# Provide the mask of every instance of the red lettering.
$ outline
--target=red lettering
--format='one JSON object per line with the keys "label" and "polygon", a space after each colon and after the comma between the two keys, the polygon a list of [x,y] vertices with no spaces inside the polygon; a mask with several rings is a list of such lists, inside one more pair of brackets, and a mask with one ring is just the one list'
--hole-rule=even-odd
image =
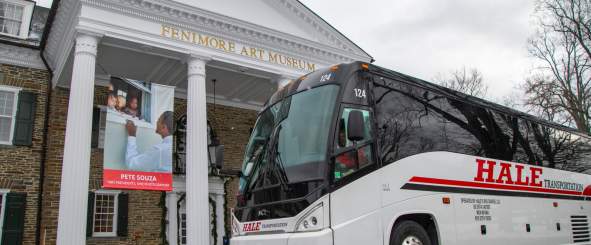
{"label": "red lettering", "polygon": [[[500,165],[502,168],[500,173],[496,181],[498,183],[514,184],[511,174],[511,167],[512,165],[508,163],[500,163]],[[503,178],[506,178],[506,180],[503,180]]]}
{"label": "red lettering", "polygon": [[520,165],[515,165],[515,167],[517,170],[517,179],[515,184],[520,185],[525,185],[525,186],[529,185],[529,177],[526,176],[524,181],[522,178],[522,177],[524,166]]}
{"label": "red lettering", "polygon": [[[473,179],[476,181],[483,182],[486,180],[483,177],[484,173],[488,174],[487,175],[486,182],[493,182],[495,181],[493,177],[494,171],[494,167],[497,163],[493,161],[486,161],[482,159],[476,159],[476,160],[478,164],[477,177]],[[488,165],[488,169],[484,167],[485,161]]]}
{"label": "red lettering", "polygon": [[245,232],[256,231],[260,230],[261,221],[256,223],[248,223],[243,225],[243,231]]}
{"label": "red lettering", "polygon": [[540,175],[542,174],[543,170],[542,168],[532,167],[530,167],[531,177],[531,181],[530,186],[541,187],[542,187],[542,182],[540,181],[539,180]]}

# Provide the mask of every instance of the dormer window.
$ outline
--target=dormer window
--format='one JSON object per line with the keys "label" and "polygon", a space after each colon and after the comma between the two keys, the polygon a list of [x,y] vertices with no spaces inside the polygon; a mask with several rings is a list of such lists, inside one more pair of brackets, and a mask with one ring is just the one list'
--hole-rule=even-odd
{"label": "dormer window", "polygon": [[28,37],[29,27],[32,14],[35,3],[31,1],[25,0],[0,0],[0,34],[2,34],[10,36],[24,39]]}

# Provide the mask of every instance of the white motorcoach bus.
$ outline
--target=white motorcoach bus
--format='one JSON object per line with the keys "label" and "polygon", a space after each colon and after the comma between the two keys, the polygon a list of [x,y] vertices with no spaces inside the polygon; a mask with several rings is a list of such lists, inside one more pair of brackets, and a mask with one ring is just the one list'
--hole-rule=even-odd
{"label": "white motorcoach bus", "polygon": [[572,129],[548,122],[523,113],[370,64],[356,62],[319,70],[293,81],[271,97],[260,113],[246,149],[236,206],[232,218],[232,245],[309,245],[313,244],[360,245],[392,245],[415,244],[429,245],[570,244],[590,244],[591,192],[591,138]]}

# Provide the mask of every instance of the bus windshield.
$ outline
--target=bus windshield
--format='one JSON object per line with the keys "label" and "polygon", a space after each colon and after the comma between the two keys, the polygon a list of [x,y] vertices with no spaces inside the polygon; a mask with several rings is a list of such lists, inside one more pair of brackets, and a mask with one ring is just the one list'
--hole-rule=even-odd
{"label": "bus windshield", "polygon": [[326,153],[330,127],[338,90],[338,86],[334,85],[327,85],[304,92],[287,98],[284,105],[289,105],[289,114],[279,125],[277,148],[277,159],[284,168],[292,170],[286,172],[288,181],[305,181],[305,180],[322,178],[323,174],[320,170],[325,168],[313,166],[305,168],[294,168],[297,166],[313,163],[317,164],[326,162]]}
{"label": "bus windshield", "polygon": [[264,200],[257,198],[251,200],[257,204],[305,196],[313,188],[299,189],[291,184],[304,183],[314,181],[323,181],[326,175],[327,145],[339,87],[338,85],[324,85],[291,95],[269,107],[260,113],[247,146],[242,168],[242,176],[240,180],[240,194],[249,201],[257,192],[273,189],[274,195],[260,195],[265,196]]}

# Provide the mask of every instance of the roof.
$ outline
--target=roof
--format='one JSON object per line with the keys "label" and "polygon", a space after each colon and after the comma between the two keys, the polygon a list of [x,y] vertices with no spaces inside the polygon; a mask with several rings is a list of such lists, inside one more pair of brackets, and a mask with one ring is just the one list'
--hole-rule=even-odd
{"label": "roof", "polygon": [[319,15],[304,4],[298,0],[295,1],[297,2],[307,9],[308,11],[312,13],[321,20],[329,26],[336,32],[348,41],[354,45],[369,57],[371,58],[371,62],[375,61],[374,60],[373,56],[372,56],[363,49],[361,47],[351,40],[341,32]]}

